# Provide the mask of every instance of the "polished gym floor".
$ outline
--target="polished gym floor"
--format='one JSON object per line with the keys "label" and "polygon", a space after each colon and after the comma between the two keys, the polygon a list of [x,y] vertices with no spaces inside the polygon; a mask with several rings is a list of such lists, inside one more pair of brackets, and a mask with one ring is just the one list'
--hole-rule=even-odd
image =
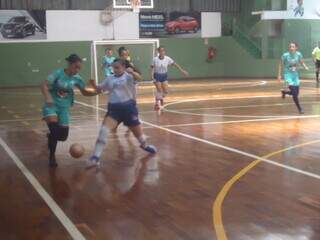
{"label": "polished gym floor", "polygon": [[[92,151],[102,118],[105,114],[106,96],[89,98],[78,95],[72,111],[72,124],[68,142],[58,144],[57,156],[59,168],[49,170],[47,159],[46,125],[41,119],[41,108],[43,99],[38,88],[0,89],[0,231],[0,239],[11,240],[37,240],[92,239],[115,240],[207,240],[211,239],[250,240],[320,240],[320,92],[311,80],[302,81],[301,101],[305,114],[299,115],[291,98],[281,99],[280,94],[281,84],[274,80],[250,79],[171,81],[170,94],[161,113],[153,111],[153,85],[141,84],[138,88],[140,114],[148,141],[158,147],[159,153],[153,156],[148,155],[140,149],[138,143],[125,127],[120,126],[116,134],[111,135],[103,156],[101,169],[85,170],[85,162]],[[68,149],[72,143],[80,143],[86,147],[86,156],[77,160],[70,157]]]}

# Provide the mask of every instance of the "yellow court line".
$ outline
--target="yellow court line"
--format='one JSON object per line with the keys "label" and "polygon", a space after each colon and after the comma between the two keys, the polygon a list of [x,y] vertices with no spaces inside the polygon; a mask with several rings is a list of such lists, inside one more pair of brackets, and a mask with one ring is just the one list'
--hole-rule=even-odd
{"label": "yellow court line", "polygon": [[[213,205],[213,221],[216,234],[218,240],[226,240],[228,239],[224,228],[222,217],[222,205],[225,198],[230,191],[234,184],[238,181],[251,170],[263,161],[261,160],[255,160],[247,166],[241,170],[235,175],[224,185],[222,189],[217,196],[215,201]],[[269,154],[262,157],[267,159],[274,156],[287,151],[294,149],[303,147],[309,145],[320,143],[320,140],[314,140],[316,141],[312,141],[297,145],[286,148]]]}

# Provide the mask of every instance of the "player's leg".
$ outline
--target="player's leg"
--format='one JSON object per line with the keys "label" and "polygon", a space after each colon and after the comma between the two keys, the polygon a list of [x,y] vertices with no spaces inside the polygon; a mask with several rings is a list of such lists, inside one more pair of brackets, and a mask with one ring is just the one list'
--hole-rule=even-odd
{"label": "player's leg", "polygon": [[290,90],[291,90],[291,94],[294,102],[297,107],[297,110],[298,108],[300,114],[303,114],[302,108],[299,101],[299,86],[289,86]]}
{"label": "player's leg", "polygon": [[123,121],[126,126],[128,126],[136,138],[139,142],[142,149],[152,154],[156,153],[158,151],[157,150],[154,146],[150,145],[147,144],[146,138],[143,132],[139,118],[139,114],[138,109],[135,102],[134,102],[124,109]]}
{"label": "player's leg", "polygon": [[163,93],[162,95],[162,89],[161,82],[156,80],[154,83],[155,87],[156,87],[155,100],[155,110],[160,110],[160,106],[163,96],[162,98]]}
{"label": "player's leg", "polygon": [[136,138],[139,142],[140,143],[140,147],[147,152],[153,154],[155,154],[157,151],[156,147],[155,147],[152,145],[148,145],[146,139],[145,135],[144,134],[140,123],[139,125],[135,126],[130,126],[129,128],[132,132]]}
{"label": "player's leg", "polygon": [[69,131],[69,109],[59,109],[55,107],[51,107],[45,106],[43,108],[43,113],[44,119],[46,122],[50,133],[47,135],[48,139],[49,157],[49,166],[52,167],[56,167],[57,165],[55,155],[57,145],[58,141],[64,141],[67,139]]}
{"label": "player's leg", "polygon": [[317,87],[319,87],[319,79],[320,65],[320,60],[316,60],[316,65],[315,63],[316,67],[316,77]]}
{"label": "player's leg", "polygon": [[169,89],[168,81],[165,81],[161,83],[162,91],[162,98],[161,105],[164,105],[164,100],[168,94],[169,92],[168,88]]}
{"label": "player's leg", "polygon": [[108,135],[118,127],[119,123],[119,122],[107,114],[103,121],[101,126],[99,132],[96,142],[93,154],[92,155],[88,161],[87,164],[88,167],[99,166],[100,164],[100,159],[103,152],[104,148],[107,143],[108,139]]}

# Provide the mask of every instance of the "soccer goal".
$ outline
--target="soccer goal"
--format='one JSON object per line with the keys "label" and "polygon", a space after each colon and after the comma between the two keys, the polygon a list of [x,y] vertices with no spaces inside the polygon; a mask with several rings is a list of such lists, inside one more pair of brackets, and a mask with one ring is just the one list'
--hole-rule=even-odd
{"label": "soccer goal", "polygon": [[105,79],[103,61],[105,54],[106,49],[111,49],[114,57],[119,58],[118,49],[121,47],[125,47],[129,54],[130,60],[134,65],[141,73],[145,82],[150,82],[150,65],[153,58],[156,54],[156,50],[159,46],[159,39],[147,39],[145,40],[117,40],[95,41],[92,42],[91,61],[92,66],[91,73],[92,71],[91,77],[95,79],[97,84],[98,84]]}

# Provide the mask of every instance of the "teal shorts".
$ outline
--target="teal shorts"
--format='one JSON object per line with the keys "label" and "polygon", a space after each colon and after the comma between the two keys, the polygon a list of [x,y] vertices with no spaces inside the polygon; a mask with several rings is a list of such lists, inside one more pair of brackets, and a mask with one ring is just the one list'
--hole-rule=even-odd
{"label": "teal shorts", "polygon": [[60,107],[52,106],[54,107],[49,107],[45,104],[42,109],[43,114],[43,118],[49,117],[52,116],[57,116],[59,125],[65,126],[69,126],[70,120],[70,111],[68,107]]}
{"label": "teal shorts", "polygon": [[298,86],[300,85],[300,81],[299,74],[297,73],[285,73],[284,76],[284,78],[286,82],[289,86]]}

